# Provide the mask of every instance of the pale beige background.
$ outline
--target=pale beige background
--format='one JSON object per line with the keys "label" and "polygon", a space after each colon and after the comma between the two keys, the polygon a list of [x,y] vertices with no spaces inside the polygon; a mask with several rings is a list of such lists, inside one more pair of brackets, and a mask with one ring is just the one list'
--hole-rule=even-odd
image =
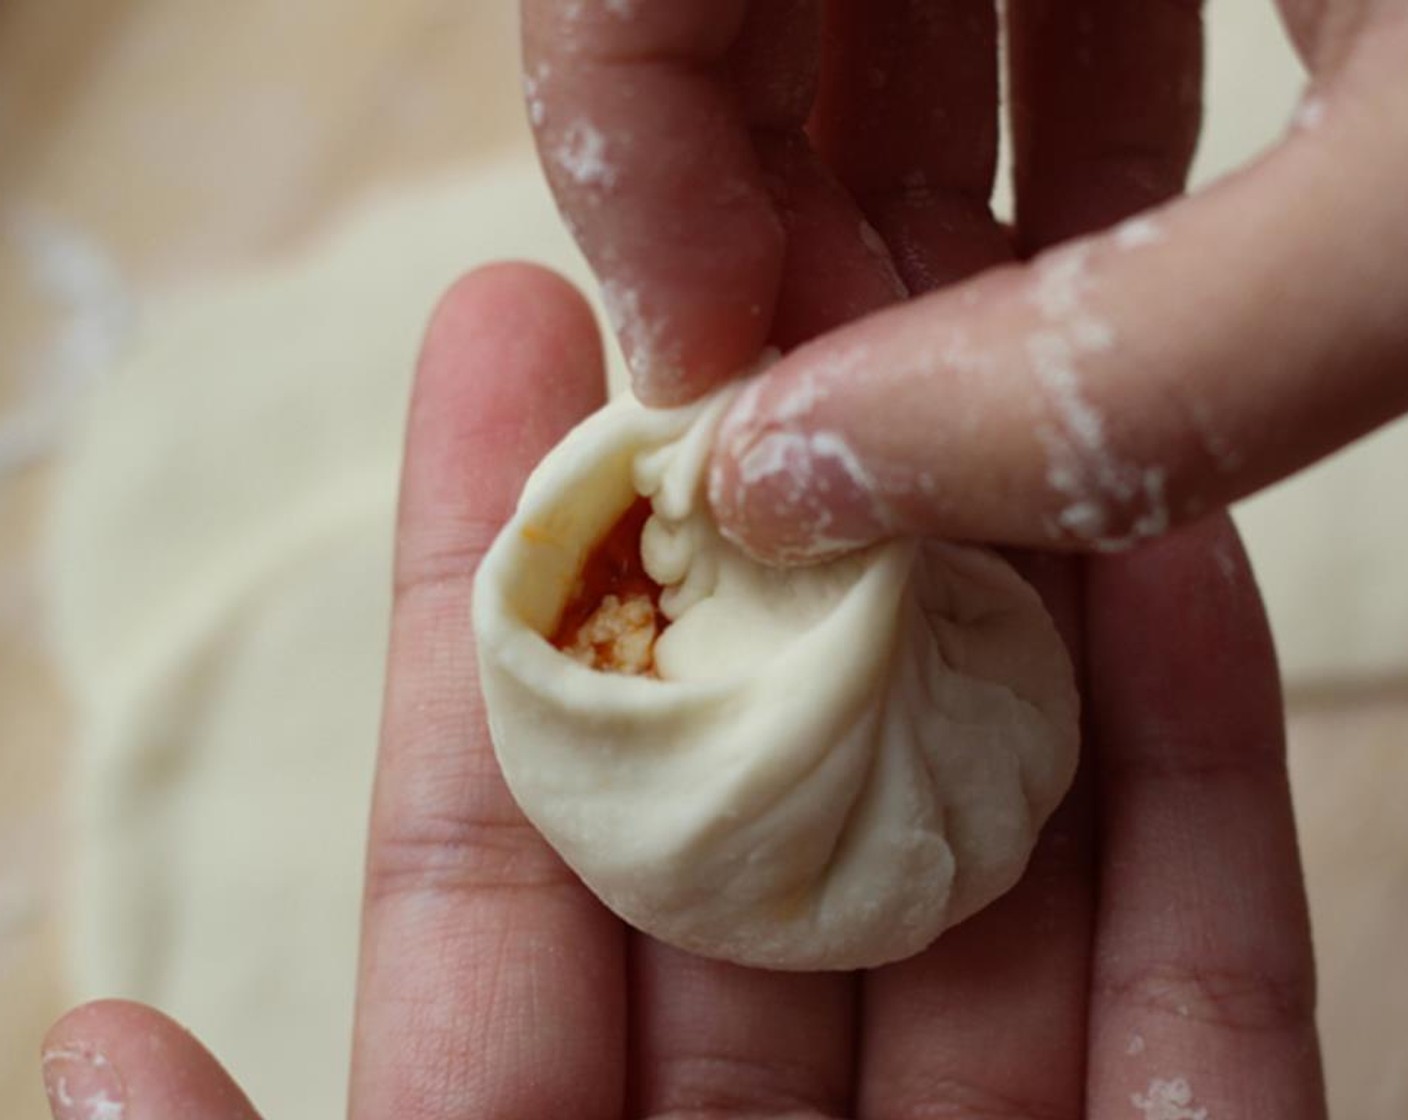
{"label": "pale beige background", "polygon": [[[506,0],[305,0],[252,0],[236,5],[182,0],[12,0],[0,7],[0,416],[39,415],[33,445],[43,447],[45,402],[63,403],[53,388],[98,371],[138,320],[142,294],[293,252],[353,198],[524,142],[517,110],[511,3]],[[1408,937],[1408,820],[1399,808],[1408,792],[1408,688],[1392,679],[1296,696],[1293,706],[1294,769],[1320,949],[1325,1033],[1338,1116],[1408,1116]],[[39,1030],[67,999],[58,967],[58,878],[66,858],[59,795],[65,756],[65,714],[40,646],[31,544],[44,507],[46,470],[43,456],[0,477],[0,1109],[21,1120],[45,1115],[33,1058]],[[1250,110],[1266,83],[1251,56],[1243,60],[1241,95]],[[1284,52],[1269,50],[1267,66],[1285,67]],[[1227,0],[1222,7],[1250,8],[1255,0]]]}

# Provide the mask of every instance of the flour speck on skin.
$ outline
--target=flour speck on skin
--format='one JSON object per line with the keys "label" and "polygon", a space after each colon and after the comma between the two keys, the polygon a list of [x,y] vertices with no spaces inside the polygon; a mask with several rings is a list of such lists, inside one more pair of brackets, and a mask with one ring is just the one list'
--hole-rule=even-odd
{"label": "flour speck on skin", "polygon": [[1074,364],[1075,348],[1061,333],[1047,331],[1035,334],[1027,342],[1027,352],[1038,381],[1053,403],[1059,420],[1066,431],[1082,449],[1096,456],[1104,454],[1104,419],[1083,397]]}
{"label": "flour speck on skin", "polygon": [[[974,348],[968,335],[961,329],[954,329],[933,353],[940,368],[957,378],[978,377],[991,377],[994,372],[994,364],[990,356]],[[965,415],[964,429],[973,430],[976,417],[970,408]]]}
{"label": "flour speck on skin", "polygon": [[1218,428],[1210,409],[1203,400],[1191,396],[1186,405],[1190,419],[1203,448],[1217,469],[1224,474],[1234,474],[1241,468],[1246,458]]}
{"label": "flour speck on skin", "polygon": [[1187,1079],[1181,1076],[1166,1080],[1156,1078],[1151,1081],[1145,1093],[1136,1093],[1131,1096],[1131,1102],[1146,1120],[1209,1120],[1208,1109],[1195,1106],[1193,1092]]}
{"label": "flour speck on skin", "polygon": [[1087,270],[1091,249],[1088,243],[1080,242],[1058,250],[1036,263],[1036,280],[1030,296],[1044,318],[1050,321],[1059,321],[1078,312],[1091,285]]}
{"label": "flour speck on skin", "polygon": [[1038,422],[1036,433],[1048,455],[1047,483],[1067,504],[1046,525],[1053,538],[1068,536],[1091,543],[1099,550],[1117,551],[1166,531],[1171,523],[1165,495],[1166,472],[1157,467],[1143,468],[1116,455],[1109,446],[1105,417],[1087,398],[1081,384],[1080,362],[1087,356],[1112,351],[1118,342],[1113,328],[1088,310],[1086,298],[1093,285],[1087,269],[1092,243],[1084,242],[1062,249],[1038,262],[1030,299],[1047,325],[1026,339],[1026,354],[1051,419]]}
{"label": "flour speck on skin", "polygon": [[[120,1101],[114,1100],[105,1093],[99,1092],[76,1101],[72,1098],[65,1100],[61,1097],[61,1101],[69,1111],[69,1115],[84,1120],[125,1120],[125,1105]],[[60,1085],[62,1089],[63,1083],[61,1078]]]}
{"label": "flour speck on skin", "polygon": [[872,376],[874,367],[874,356],[868,344],[855,342],[832,348],[824,359],[812,363],[819,390],[832,383],[852,382]]}
{"label": "flour speck on skin", "polygon": [[1072,341],[1078,350],[1088,353],[1097,353],[1113,350],[1116,340],[1113,329],[1106,323],[1090,318],[1076,318],[1069,327]]}
{"label": "flour speck on skin", "polygon": [[608,146],[605,136],[588,121],[578,120],[569,125],[554,152],[554,158],[559,167],[580,185],[608,189],[616,183],[618,172],[608,158]]}
{"label": "flour speck on skin", "polygon": [[1326,104],[1323,98],[1316,96],[1311,96],[1303,100],[1296,109],[1292,119],[1292,128],[1298,131],[1313,131],[1319,128],[1324,122],[1327,112]]}
{"label": "flour speck on skin", "polygon": [[1118,550],[1141,541],[1163,535],[1170,527],[1171,518],[1166,498],[1166,471],[1161,468],[1146,468],[1142,477],[1142,495],[1146,512],[1134,522],[1127,539],[1120,541],[1107,542],[1107,546]]}
{"label": "flour speck on skin", "polygon": [[1147,216],[1142,215],[1126,220],[1114,230],[1114,242],[1119,249],[1132,250],[1158,244],[1164,240],[1163,231],[1153,219]]}
{"label": "flour speck on skin", "polygon": [[[718,427],[717,445],[736,468],[730,473],[718,462],[711,468],[708,485],[712,504],[757,509],[757,501],[766,500],[765,517],[788,524],[795,535],[779,547],[774,556],[787,561],[805,561],[838,554],[871,543],[877,531],[891,531],[897,524],[884,496],[914,489],[915,479],[909,472],[900,472],[889,486],[869,469],[842,435],[826,427],[817,414],[819,406],[831,398],[838,385],[855,383],[870,368],[871,350],[862,343],[839,347],[798,376],[769,387],[767,404],[762,403],[762,385],[755,379],[745,386]],[[765,490],[766,499],[759,499],[754,488]],[[935,481],[929,476],[927,484],[932,491]],[[735,544],[738,537],[724,531]]]}
{"label": "flour speck on skin", "polygon": [[633,19],[637,12],[637,0],[604,0],[606,9],[611,14],[622,20]]}
{"label": "flour speck on skin", "polygon": [[523,90],[531,122],[536,128],[545,123],[547,117],[546,106],[542,96],[543,87],[551,75],[551,66],[547,63],[540,63],[532,74],[525,74],[523,81]]}
{"label": "flour speck on skin", "polygon": [[772,418],[776,421],[784,424],[807,417],[820,404],[831,396],[831,389],[815,376],[805,375],[798,378],[778,400],[770,411]]}
{"label": "flour speck on skin", "polygon": [[739,459],[739,476],[744,485],[749,486],[784,473],[796,480],[798,472],[790,467],[794,449],[800,445],[802,437],[790,432],[773,432],[765,435]]}
{"label": "flour speck on skin", "polygon": [[116,1072],[101,1054],[73,1048],[60,1048],[44,1052],[42,1059],[47,1090],[53,1102],[61,1108],[65,1116],[80,1120],[124,1120],[126,1110]]}
{"label": "flour speck on skin", "polygon": [[[727,445],[729,439],[741,446],[749,442],[766,426],[783,426],[807,420],[820,404],[831,398],[835,385],[853,383],[864,377],[871,356],[869,348],[860,343],[834,349],[826,358],[811,363],[807,371],[772,393],[773,399],[765,412],[758,407],[759,397],[751,383],[730,408],[721,427],[721,444]],[[771,351],[761,367],[765,369],[776,360],[776,351]]]}
{"label": "flour speck on skin", "polygon": [[1107,530],[1109,517],[1102,505],[1089,501],[1074,501],[1060,512],[1056,520],[1057,527],[1078,539],[1087,540],[1095,540],[1103,537]]}
{"label": "flour speck on skin", "polygon": [[748,379],[730,406],[720,424],[716,438],[719,445],[731,453],[742,449],[753,432],[758,415],[758,405],[763,389],[763,379],[757,375]]}
{"label": "flour speck on skin", "polygon": [[817,461],[832,461],[838,464],[859,491],[874,494],[878,489],[875,482],[848,443],[835,432],[819,431],[811,435],[809,444],[812,454]]}
{"label": "flour speck on skin", "polygon": [[607,281],[602,288],[604,308],[611,326],[621,340],[633,372],[657,384],[677,384],[683,377],[682,357],[678,345],[666,341],[667,327],[657,318],[647,315],[638,291],[617,281]]}
{"label": "flour speck on skin", "polygon": [[[770,514],[792,527],[794,538],[777,546],[777,556],[784,561],[799,561],[839,554],[871,543],[874,529],[892,527],[895,519],[879,496],[879,487],[848,443],[836,433],[824,431],[809,434],[783,430],[764,433],[738,460],[739,482],[745,488],[767,485],[774,504]],[[844,531],[830,505],[839,487],[848,499],[865,504],[863,515],[870,535],[858,536]]]}
{"label": "flour speck on skin", "polygon": [[1138,1033],[1133,1033],[1130,1038],[1125,1049],[1126,1054],[1130,1056],[1137,1056],[1145,1052],[1146,1046],[1145,1040],[1142,1035]]}
{"label": "flour speck on skin", "polygon": [[1224,536],[1216,542],[1211,551],[1214,561],[1223,580],[1230,585],[1235,585],[1239,582],[1242,565],[1232,536]]}

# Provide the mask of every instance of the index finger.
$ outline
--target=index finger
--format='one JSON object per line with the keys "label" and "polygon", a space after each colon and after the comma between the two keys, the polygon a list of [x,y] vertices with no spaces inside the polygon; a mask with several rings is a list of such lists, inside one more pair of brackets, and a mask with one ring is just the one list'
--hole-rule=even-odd
{"label": "index finger", "polygon": [[1386,14],[1369,23],[1338,71],[1321,77],[1283,144],[1237,176],[1103,233],[1049,250],[1030,262],[880,313],[801,348],[779,362],[723,423],[710,494],[725,527],[759,556],[810,558],[838,539],[859,545],[902,532],[1041,547],[1110,551],[1156,535],[1269,485],[1408,410],[1408,270],[1401,184],[1408,173],[1408,108],[1401,68],[1408,23]]}
{"label": "index finger", "polygon": [[623,1006],[624,937],[619,924],[590,895],[518,811],[496,766],[479,698],[470,619],[470,591],[478,559],[510,511],[528,470],[567,429],[600,401],[603,379],[599,342],[589,309],[563,281],[528,266],[498,266],[473,275],[453,289],[434,319],[417,377],[410,416],[396,559],[397,581],[384,719],[370,834],[352,1087],[352,1118],[395,1117],[435,1120],[474,1116],[529,1120],[551,1115],[618,1116],[625,1042]]}
{"label": "index finger", "polygon": [[743,70],[772,78],[744,97],[728,65],[752,6],[745,0],[523,0],[525,88],[540,155],[559,205],[603,285],[606,304],[643,399],[658,404],[686,402],[750,364],[766,342],[783,268],[784,235],[750,139],[750,128],[801,128],[812,96],[808,71],[816,61],[805,40],[816,3],[789,4],[802,18],[785,17],[758,49],[769,57],[738,59]]}
{"label": "index finger", "polygon": [[1132,1103],[1147,1116],[1273,1116],[1287,1120],[1324,1120],[1325,1104],[1314,1016],[1315,982],[1308,915],[1285,765],[1284,726],[1271,637],[1244,551],[1229,518],[1219,517],[1189,528],[1129,557],[1100,558],[1089,565],[1087,630],[1101,862],[1092,968],[1088,1116],[1129,1117]]}

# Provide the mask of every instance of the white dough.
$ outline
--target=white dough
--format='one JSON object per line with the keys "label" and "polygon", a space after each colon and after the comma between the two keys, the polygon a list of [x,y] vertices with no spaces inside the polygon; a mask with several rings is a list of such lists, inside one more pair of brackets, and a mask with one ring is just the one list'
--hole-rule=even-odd
{"label": "white dough", "polygon": [[[479,571],[473,605],[481,675],[496,750],[509,786],[526,814],[605,903],[639,929],[695,953],[776,969],[854,969],[908,957],[1012,886],[1074,772],[1078,747],[1078,703],[1067,653],[1037,594],[995,555],[977,549],[900,541],[818,567],[780,573],[757,564],[718,535],[702,492],[706,452],[727,392],[693,408],[661,413],[622,398],[585,422],[543,461]],[[659,582],[673,584],[662,601],[671,622],[656,646],[658,679],[596,672],[555,649],[549,641],[587,555],[640,494],[651,498],[654,512],[641,541],[645,569]]]}

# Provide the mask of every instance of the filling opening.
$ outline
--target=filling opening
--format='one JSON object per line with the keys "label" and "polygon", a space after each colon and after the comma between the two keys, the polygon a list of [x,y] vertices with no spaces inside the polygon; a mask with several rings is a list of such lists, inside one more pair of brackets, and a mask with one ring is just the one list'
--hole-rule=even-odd
{"label": "filling opening", "polygon": [[642,532],[653,511],[649,499],[638,498],[588,553],[550,639],[555,648],[577,661],[597,671],[627,675],[656,677],[654,645],[669,623],[659,607],[662,589],[645,571],[641,553]]}

